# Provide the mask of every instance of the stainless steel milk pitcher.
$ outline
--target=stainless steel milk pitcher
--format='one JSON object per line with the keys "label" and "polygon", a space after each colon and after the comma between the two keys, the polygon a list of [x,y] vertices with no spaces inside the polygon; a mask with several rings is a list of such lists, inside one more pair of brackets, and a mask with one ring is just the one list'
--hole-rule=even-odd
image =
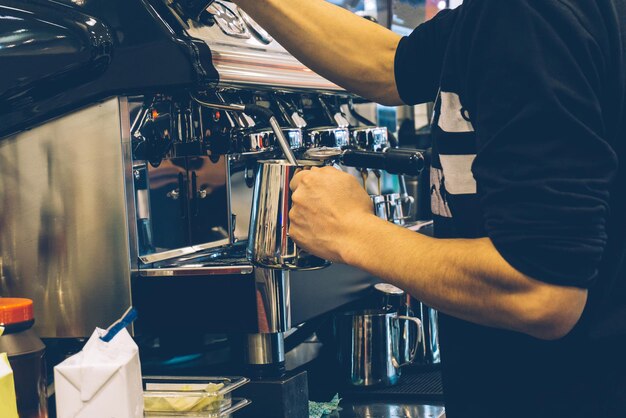
{"label": "stainless steel milk pitcher", "polygon": [[321,166],[322,162],[304,160],[298,161],[298,165],[294,165],[285,160],[259,161],[256,174],[247,250],[248,259],[254,264],[261,267],[277,269],[298,270],[311,270],[318,269],[328,266],[329,262],[299,249],[289,235],[289,211],[292,205],[290,183],[298,169],[305,169],[315,166]]}
{"label": "stainless steel milk pitcher", "polygon": [[396,384],[400,377],[402,367],[412,363],[417,355],[420,339],[414,339],[409,358],[405,358],[400,348],[403,336],[401,330],[401,323],[406,321],[416,328],[411,334],[421,336],[421,322],[416,318],[404,316],[400,316],[396,313],[383,310],[369,310],[363,311],[349,312],[336,317],[335,330],[338,346],[338,359],[341,365],[341,371],[343,376],[351,385],[363,387],[372,386],[388,386]]}

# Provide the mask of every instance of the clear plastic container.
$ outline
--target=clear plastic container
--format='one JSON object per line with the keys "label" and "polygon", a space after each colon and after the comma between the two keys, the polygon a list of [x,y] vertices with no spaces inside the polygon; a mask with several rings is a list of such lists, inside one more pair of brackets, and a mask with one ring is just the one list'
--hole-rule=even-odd
{"label": "clear plastic container", "polygon": [[164,377],[144,377],[144,399],[145,417],[198,417],[211,418],[226,417],[249,404],[250,400],[232,398],[232,392],[247,383],[249,379],[237,377]]}

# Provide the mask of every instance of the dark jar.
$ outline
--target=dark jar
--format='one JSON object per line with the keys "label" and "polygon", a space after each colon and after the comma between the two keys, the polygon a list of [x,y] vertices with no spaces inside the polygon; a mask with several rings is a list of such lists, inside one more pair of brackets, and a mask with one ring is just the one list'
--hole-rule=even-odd
{"label": "dark jar", "polygon": [[33,305],[32,300],[12,298],[0,298],[0,325],[6,329],[0,338],[0,352],[6,352],[13,371],[16,392],[18,413],[20,418],[48,418],[46,389],[47,385],[45,359],[45,346],[32,329],[34,322]]}

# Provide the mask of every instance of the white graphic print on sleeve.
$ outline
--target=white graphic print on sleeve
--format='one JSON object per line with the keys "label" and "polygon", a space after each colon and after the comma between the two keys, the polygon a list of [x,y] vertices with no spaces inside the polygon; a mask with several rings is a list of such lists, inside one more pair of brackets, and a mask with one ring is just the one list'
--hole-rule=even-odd
{"label": "white graphic print on sleeve", "polygon": [[431,167],[430,171],[431,191],[431,210],[434,215],[449,218],[453,218],[447,200],[447,194],[445,180],[442,170]]}
{"label": "white graphic print on sleeve", "polygon": [[445,181],[446,191],[452,195],[477,194],[477,184],[472,172],[472,165],[475,159],[476,155],[441,155],[439,156],[445,177]]}
{"label": "white graphic print on sleeve", "polygon": [[460,98],[456,93],[446,92],[441,91],[440,95],[441,107],[438,124],[439,127],[443,132],[454,133],[475,132],[467,110],[462,106]]}

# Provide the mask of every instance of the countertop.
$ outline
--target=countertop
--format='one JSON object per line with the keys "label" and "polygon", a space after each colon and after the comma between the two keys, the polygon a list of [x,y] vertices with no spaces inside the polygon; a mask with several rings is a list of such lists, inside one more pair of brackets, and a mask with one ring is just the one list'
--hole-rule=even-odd
{"label": "countertop", "polygon": [[438,418],[444,416],[444,410],[443,406],[429,405],[424,405],[416,403],[398,402],[383,402],[362,400],[354,401],[347,400],[340,403],[341,410],[330,415],[325,416],[324,418]]}

